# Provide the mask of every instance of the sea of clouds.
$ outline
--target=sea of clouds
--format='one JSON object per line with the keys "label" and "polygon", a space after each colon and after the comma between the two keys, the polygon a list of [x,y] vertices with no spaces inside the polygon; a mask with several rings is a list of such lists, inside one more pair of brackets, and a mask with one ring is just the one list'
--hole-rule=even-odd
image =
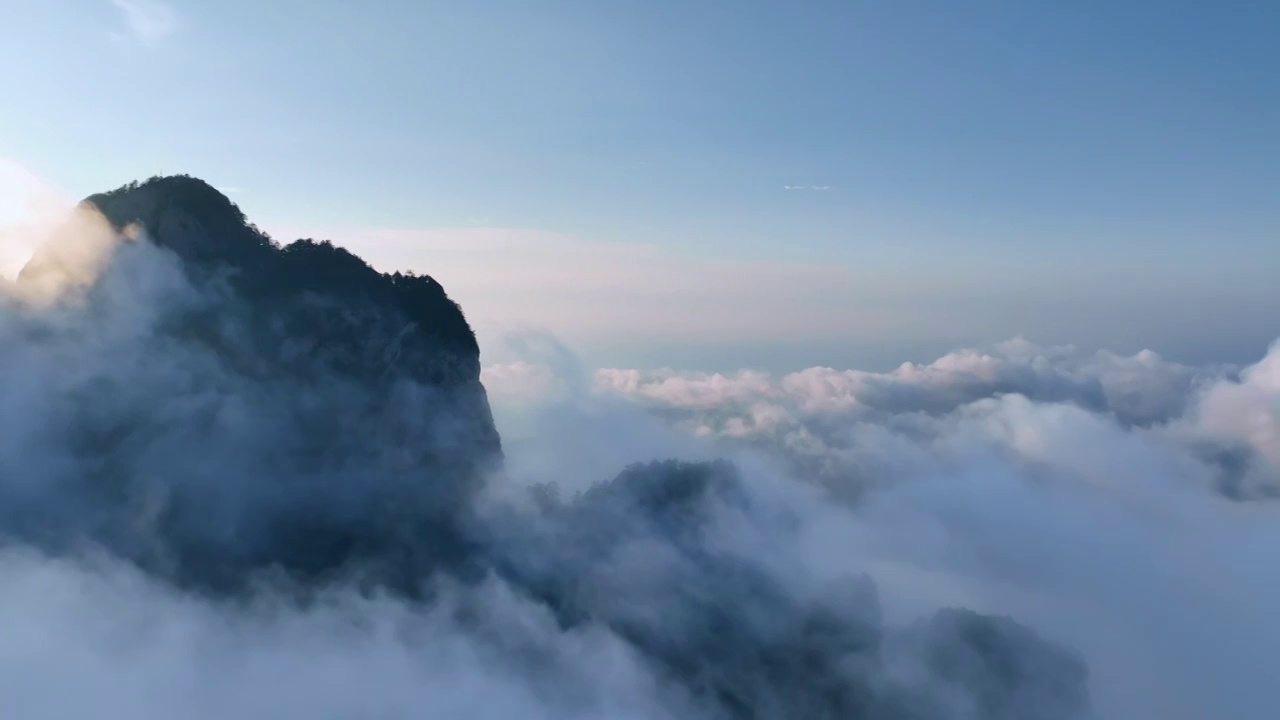
{"label": "sea of clouds", "polygon": [[[582,370],[551,340],[522,338],[512,361],[489,365],[483,374],[500,419],[514,428],[575,427],[573,435],[598,455],[623,423],[648,450],[665,429],[671,436],[666,449],[692,458],[724,454],[770,478],[809,490],[813,499],[787,549],[759,547],[759,556],[813,576],[832,576],[858,567],[877,581],[886,615],[906,620],[947,604],[1010,615],[1080,650],[1090,666],[1090,689],[1102,718],[1270,717],[1278,668],[1272,650],[1280,640],[1280,567],[1271,559],[1280,539],[1280,343],[1249,367],[1183,365],[1146,350],[1131,356],[1067,347],[1042,347],[1020,338],[990,348],[957,350],[928,364],[906,363],[887,373],[814,367],[782,376],[747,370],[730,374],[622,369]],[[532,468],[547,467],[546,446],[533,441],[509,444],[513,462]]]}
{"label": "sea of clouds", "polygon": [[[818,644],[865,625],[888,628],[876,667],[847,670],[933,717],[984,718],[970,687],[941,679],[920,659],[956,630],[933,612],[953,606],[1012,617],[1084,659],[1096,715],[1105,718],[1264,718],[1273,716],[1280,574],[1272,558],[1280,536],[1275,497],[1280,459],[1280,349],[1248,367],[1186,367],[1147,352],[1127,357],[1015,342],[882,373],[813,369],[783,377],[587,369],[550,337],[513,339],[510,362],[489,365],[483,373],[504,437],[507,468],[457,512],[491,570],[468,577],[425,575],[427,603],[339,579],[306,597],[271,589],[225,598],[194,589],[163,564],[173,533],[198,540],[212,562],[272,548],[261,531],[300,514],[354,523],[380,514],[415,479],[403,463],[406,447],[448,430],[416,421],[430,397],[407,385],[384,419],[397,433],[364,432],[361,398],[339,380],[305,386],[255,381],[175,328],[192,308],[208,308],[207,289],[191,287],[175,256],[84,219],[60,276],[0,291],[0,634],[0,715],[42,720],[87,716],[115,719],[508,717],[723,718],[723,709],[656,668],[663,653],[756,700],[758,717],[793,717],[809,681],[786,658],[774,677],[756,659],[826,604],[838,619]],[[635,461],[732,459],[739,470],[726,491],[695,497],[690,518],[642,510],[624,483],[649,477],[638,470],[599,491],[601,484]],[[1055,678],[1026,677],[1010,717],[1057,718]],[[297,465],[295,448],[313,443],[317,428],[342,439],[315,468]],[[586,616],[568,623],[538,589],[571,587]],[[1040,660],[1031,641],[1017,640],[1011,652]]]}

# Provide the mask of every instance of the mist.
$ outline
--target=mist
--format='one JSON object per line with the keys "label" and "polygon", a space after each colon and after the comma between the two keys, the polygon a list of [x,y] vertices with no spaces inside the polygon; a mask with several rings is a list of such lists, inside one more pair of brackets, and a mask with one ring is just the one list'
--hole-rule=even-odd
{"label": "mist", "polygon": [[[287,326],[264,342],[228,283],[195,281],[179,257],[135,228],[125,234],[89,213],[74,231],[86,244],[5,288],[0,310],[0,400],[8,410],[0,428],[0,628],[10,640],[0,658],[0,696],[11,715],[27,718],[411,717],[415,716],[709,718],[857,717],[892,718],[1267,717],[1269,652],[1279,638],[1269,612],[1280,598],[1280,576],[1261,557],[1275,539],[1276,351],[1251,368],[1195,368],[1164,362],[1153,354],[1089,356],[1015,343],[988,357],[977,351],[887,376],[819,371],[786,378],[588,370],[550,336],[514,338],[515,362],[483,371],[504,438],[505,462],[477,480],[423,456],[455,448],[468,423],[439,392],[406,376],[364,385],[338,372]],[[288,374],[265,363],[262,347],[287,348]]]}
{"label": "mist", "polygon": [[1280,539],[1275,493],[1280,486],[1280,384],[1276,382],[1280,343],[1247,367],[1182,365],[1146,350],[1131,356],[1066,347],[1044,347],[1019,339],[990,348],[958,350],[927,365],[906,364],[889,373],[817,368],[779,377],[751,371],[727,375],[671,371],[598,370],[592,379],[600,397],[632,401],[685,437],[697,437],[724,454],[757,460],[774,476],[791,478],[814,496],[781,565],[799,564],[817,578],[860,569],[876,579],[886,616],[906,620],[947,604],[1014,616],[1047,635],[1068,641],[1087,660],[1095,707],[1102,717],[1266,717],[1272,712],[1275,665],[1268,657],[1280,634],[1271,610],[1280,600],[1280,573],[1265,555]]}

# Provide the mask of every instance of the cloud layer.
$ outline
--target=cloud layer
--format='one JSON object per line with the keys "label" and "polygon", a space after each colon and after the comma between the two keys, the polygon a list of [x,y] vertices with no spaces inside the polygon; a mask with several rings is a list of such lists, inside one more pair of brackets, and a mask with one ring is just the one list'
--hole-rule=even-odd
{"label": "cloud layer", "polygon": [[[1148,350],[1127,357],[1108,352],[1085,353],[1070,347],[1041,347],[1019,338],[985,351],[970,349],[950,353],[926,365],[907,363],[885,373],[817,367],[779,377],[755,371],[721,374],[606,369],[595,372],[594,381],[598,389],[645,404],[702,437],[752,444],[780,452],[827,483],[856,485],[873,477],[879,438],[937,438],[947,435],[957,423],[976,416],[1002,418],[1022,407],[1051,408],[1064,417],[1080,416],[1115,426],[1125,434],[1183,455],[1207,485],[1245,497],[1267,496],[1279,491],[1276,368],[1280,353],[1276,345],[1261,362],[1241,370],[1229,366],[1195,367],[1168,361]],[[999,440],[1016,450],[1031,442],[1012,425]]]}
{"label": "cloud layer", "polygon": [[[580,361],[550,338],[529,338],[514,349],[528,358],[506,380],[539,366],[549,369],[547,392],[524,406],[529,423],[501,472],[477,478],[466,470],[465,419],[415,374],[350,373],[323,320],[347,311],[377,352],[381,319],[311,296],[273,295],[264,311],[218,272],[204,273],[133,225],[122,235],[95,212],[80,212],[16,285],[0,288],[0,404],[7,408],[0,430],[0,631],[10,640],[0,658],[0,700],[16,716],[40,719],[92,714],[109,718],[413,717],[434,715],[774,720],[799,715],[816,718],[1065,720],[1085,716],[1088,669],[1059,636],[965,609],[952,593],[931,593],[913,613],[882,610],[870,555],[841,552],[860,526],[847,508],[745,456],[742,464],[639,461],[710,456],[715,449],[673,431],[633,403],[597,396]],[[423,354],[425,369],[451,358]]]}
{"label": "cloud layer", "polygon": [[[801,514],[797,532],[782,546],[760,546],[756,557],[821,578],[860,567],[876,580],[886,616],[907,619],[948,603],[1014,615],[1052,637],[1069,638],[1089,662],[1091,687],[1102,718],[1267,717],[1271,711],[1269,656],[1280,632],[1269,608],[1280,602],[1280,574],[1265,554],[1280,541],[1280,508],[1273,500],[1279,489],[1280,343],[1258,362],[1243,368],[1185,366],[1147,351],[1129,355],[1040,346],[1017,339],[989,349],[956,351],[926,365],[907,364],[885,373],[814,368],[782,377],[748,370],[729,374],[608,369],[592,372],[590,403],[634,405],[681,437],[695,439],[770,476],[793,476],[822,499]],[[487,370],[499,409],[548,385],[555,374],[534,359]],[[778,507],[795,507],[794,487],[776,500]]]}
{"label": "cloud layer", "polygon": [[[1192,367],[1145,352],[1125,356],[1015,341],[880,373],[816,368],[788,375],[591,370],[552,337],[521,337],[508,350],[518,361],[483,371],[507,440],[508,467],[472,495],[425,516],[451,477],[421,477],[420,450],[449,447],[450,423],[422,421],[437,399],[414,383],[396,384],[375,418],[363,391],[296,354],[307,378],[262,371],[253,360],[267,338],[252,339],[220,285],[194,285],[175,256],[146,242],[143,228],[123,238],[86,215],[67,227],[81,241],[51,266],[57,272],[0,289],[0,402],[10,410],[0,428],[0,631],[13,640],[0,659],[0,694],[21,717],[55,718],[92,712],[122,718],[417,716],[424,711],[482,716],[741,718],[856,716],[872,718],[1084,718],[1084,687],[1102,718],[1269,718],[1280,577],[1269,551],[1280,543],[1276,496],[1280,451],[1280,345],[1249,367]],[[272,572],[289,553],[316,549],[279,538],[320,537],[315,522],[371,528],[375,558],[413,561],[409,586],[378,582],[378,561],[347,567],[306,588]],[[191,581],[230,571],[246,591],[229,598]],[[632,464],[659,457],[701,462],[723,455],[737,465]],[[432,545],[444,528],[452,545]]]}

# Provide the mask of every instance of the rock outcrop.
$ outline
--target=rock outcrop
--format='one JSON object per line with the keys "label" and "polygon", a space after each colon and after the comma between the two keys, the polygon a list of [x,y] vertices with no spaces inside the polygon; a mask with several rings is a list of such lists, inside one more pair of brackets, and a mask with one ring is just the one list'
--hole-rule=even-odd
{"label": "rock outcrop", "polygon": [[[501,463],[500,441],[480,378],[479,349],[471,327],[439,283],[427,276],[379,273],[354,255],[325,241],[301,240],[282,247],[252,225],[227,197],[201,180],[174,175],[88,197],[79,210],[80,220],[52,237],[19,275],[19,287],[68,273],[84,287],[78,322],[118,325],[126,315],[124,302],[161,304],[137,337],[107,342],[111,353],[144,353],[127,368],[108,367],[81,390],[99,406],[136,402],[128,426],[88,411],[64,422],[68,445],[84,452],[77,482],[108,489],[131,507],[152,507],[145,522],[126,512],[92,533],[112,545],[148,544],[143,560],[194,583],[234,587],[262,569],[304,577],[343,571],[347,566],[393,565],[401,583],[461,550],[463,516],[473,493]],[[178,266],[188,291],[140,296],[139,284],[142,263]],[[177,471],[157,459],[177,450],[193,453],[191,466]],[[98,212],[110,227],[110,240],[83,216]],[[86,254],[94,255],[92,274],[82,269]]]}

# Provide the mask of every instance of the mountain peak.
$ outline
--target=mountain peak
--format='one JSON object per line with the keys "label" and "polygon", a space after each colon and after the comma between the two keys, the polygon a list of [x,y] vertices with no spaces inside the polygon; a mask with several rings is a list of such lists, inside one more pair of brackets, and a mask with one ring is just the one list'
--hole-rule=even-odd
{"label": "mountain peak", "polygon": [[[88,197],[65,227],[52,235],[19,276],[33,288],[45,278],[74,269],[91,229],[99,259],[75,280],[89,301],[68,308],[112,308],[113,293],[131,293],[131,285],[105,281],[131,262],[129,277],[136,277],[156,253],[121,252],[123,234],[173,253],[200,302],[161,309],[166,321],[154,329],[164,346],[181,346],[187,357],[210,358],[220,374],[214,387],[256,388],[241,399],[250,405],[262,398],[285,398],[290,412],[280,416],[275,406],[262,409],[285,427],[300,427],[292,446],[267,449],[270,467],[294,468],[317,489],[344,473],[332,449],[355,441],[363,447],[397,446],[396,454],[379,458],[379,478],[412,477],[401,485],[386,486],[386,504],[344,510],[345,515],[320,522],[305,517],[305,508],[286,507],[261,521],[269,538],[249,547],[234,547],[235,562],[216,572],[202,558],[225,555],[227,540],[215,534],[173,538],[181,572],[194,584],[238,586],[255,570],[275,566],[306,576],[320,575],[361,559],[388,563],[409,574],[393,573],[406,582],[421,568],[401,565],[439,560],[458,539],[456,514],[502,460],[501,444],[480,378],[479,348],[469,323],[438,282],[426,276],[381,273],[356,255],[329,242],[306,239],[282,247],[253,225],[223,193],[198,178],[181,175],[153,178]],[[176,488],[168,509],[184,522],[199,518],[203,501]],[[129,458],[130,447],[107,444],[102,451],[112,458]],[[397,519],[396,508],[430,505],[408,521]],[[108,486],[119,478],[97,478]]]}
{"label": "mountain peak", "polygon": [[282,246],[246,218],[238,206],[212,184],[187,174],[154,177],[90,196],[82,203],[101,213],[118,232],[130,227],[141,227],[150,241],[179,255],[189,271],[197,275],[222,274],[229,276],[240,292],[250,299],[285,298],[303,293],[341,298],[346,302],[371,302],[403,314],[421,332],[432,335],[434,342],[478,355],[478,344],[459,307],[448,298],[442,286],[431,277],[409,273],[381,273],[353,253],[324,240],[304,239]]}
{"label": "mountain peak", "polygon": [[96,194],[92,197],[109,197],[140,190],[184,195],[189,198],[200,199],[234,207],[234,203],[221,191],[203,179],[185,174],[174,174],[176,175],[153,176],[144,181],[133,181],[116,189]]}
{"label": "mountain peak", "polygon": [[270,237],[247,220],[246,216],[226,195],[205,181],[188,175],[155,176],[143,182],[132,182],[113,190],[90,196],[83,202],[97,208],[117,230],[136,224],[144,227],[154,242],[175,251],[185,260],[201,263],[220,262],[240,267],[257,265],[268,262],[269,254],[278,249]]}

